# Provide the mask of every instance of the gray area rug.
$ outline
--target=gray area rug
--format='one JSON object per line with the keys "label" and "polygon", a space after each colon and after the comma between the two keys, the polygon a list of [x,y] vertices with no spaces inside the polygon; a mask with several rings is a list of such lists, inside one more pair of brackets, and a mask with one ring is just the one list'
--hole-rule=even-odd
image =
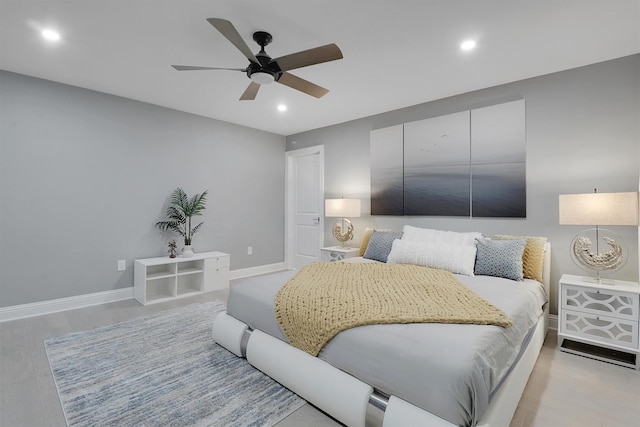
{"label": "gray area rug", "polygon": [[45,340],[45,347],[68,425],[76,426],[271,426],[303,405],[304,400],[248,364],[245,359],[239,358],[213,342],[211,335],[212,320],[226,305],[220,301],[192,305],[129,321]]}

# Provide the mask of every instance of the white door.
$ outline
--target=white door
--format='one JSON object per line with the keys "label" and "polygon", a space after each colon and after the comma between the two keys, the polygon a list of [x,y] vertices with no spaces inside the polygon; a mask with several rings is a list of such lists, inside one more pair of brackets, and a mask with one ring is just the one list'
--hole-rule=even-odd
{"label": "white door", "polygon": [[304,149],[289,151],[285,153],[287,166],[286,175],[286,209],[285,220],[286,224],[285,249],[285,265],[289,268],[299,268],[312,262],[320,260],[320,249],[323,244],[324,216],[323,202],[324,196],[324,181],[323,177],[324,163],[323,145]]}

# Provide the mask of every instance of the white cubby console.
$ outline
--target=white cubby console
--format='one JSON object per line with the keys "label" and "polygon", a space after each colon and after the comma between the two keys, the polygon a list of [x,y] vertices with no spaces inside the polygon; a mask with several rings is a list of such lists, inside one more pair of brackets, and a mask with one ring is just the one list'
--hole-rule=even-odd
{"label": "white cubby console", "polygon": [[135,260],[134,267],[134,296],[141,304],[145,305],[217,290],[226,289],[229,285],[229,274],[230,258],[229,254],[215,251],[211,252],[196,253],[193,257],[161,257]]}

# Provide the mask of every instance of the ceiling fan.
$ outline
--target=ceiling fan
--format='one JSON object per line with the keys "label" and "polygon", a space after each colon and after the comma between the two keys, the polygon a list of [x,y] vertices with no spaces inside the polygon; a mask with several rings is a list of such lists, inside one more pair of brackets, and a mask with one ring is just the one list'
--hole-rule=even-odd
{"label": "ceiling fan", "polygon": [[228,70],[245,72],[251,81],[239,100],[254,100],[261,85],[277,82],[312,96],[319,98],[330,91],[306,80],[289,73],[288,71],[295,69],[343,58],[342,53],[336,44],[329,44],[272,59],[263,49],[273,40],[271,34],[263,31],[258,31],[253,34],[253,40],[262,48],[255,56],[230,21],[218,18],[209,18],[206,20],[234,45],[250,62],[246,68],[224,68],[177,65],[171,66],[179,71],[202,70]]}

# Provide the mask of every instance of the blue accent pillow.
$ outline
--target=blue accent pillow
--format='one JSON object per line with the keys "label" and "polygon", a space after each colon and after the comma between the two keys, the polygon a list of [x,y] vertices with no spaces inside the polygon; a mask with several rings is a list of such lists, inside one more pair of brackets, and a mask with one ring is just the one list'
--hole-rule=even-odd
{"label": "blue accent pillow", "polygon": [[523,256],[526,240],[501,240],[479,239],[476,246],[477,248],[476,261],[474,271],[474,275],[485,275],[505,278],[518,281],[523,281]]}
{"label": "blue accent pillow", "polygon": [[402,237],[403,233],[395,231],[382,231],[374,230],[369,241],[367,248],[363,257],[369,259],[386,263],[387,259],[392,247],[393,241]]}

